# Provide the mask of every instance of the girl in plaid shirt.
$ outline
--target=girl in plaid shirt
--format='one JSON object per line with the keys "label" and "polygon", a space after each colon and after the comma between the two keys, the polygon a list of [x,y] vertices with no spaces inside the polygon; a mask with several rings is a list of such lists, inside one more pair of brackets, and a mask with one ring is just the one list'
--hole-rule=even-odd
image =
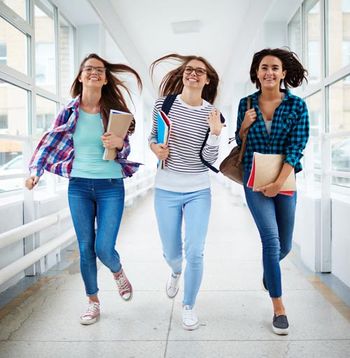
{"label": "girl in plaid shirt", "polygon": [[[132,287],[122,268],[119,255],[115,248],[116,239],[124,209],[124,187],[123,178],[132,175],[140,165],[126,160],[130,150],[128,136],[134,132],[135,120],[131,124],[125,139],[106,131],[110,108],[130,113],[120,89],[129,90],[113,73],[130,73],[135,76],[141,89],[141,80],[137,72],[128,66],[120,64],[112,64],[95,54],[90,54],[82,62],[71,88],[71,93],[74,98],[58,115],[51,129],[44,134],[34,153],[29,166],[32,175],[26,180],[26,187],[30,190],[36,186],[44,170],[69,178],[68,197],[71,214],[79,246],[81,272],[88,301],[88,308],[80,317],[80,323],[86,325],[95,323],[100,315],[100,304],[98,296],[96,257],[110,269],[117,284],[120,296],[127,302],[132,296]],[[102,159],[105,148],[117,148],[116,160],[106,161]],[[95,231],[95,219],[98,224]]]}
{"label": "girl in plaid shirt", "polygon": [[[309,121],[308,112],[305,102],[300,98],[290,93],[288,87],[299,87],[306,77],[307,72],[293,52],[283,49],[265,49],[254,54],[250,70],[251,81],[255,84],[259,91],[251,95],[252,101],[252,108],[247,111],[247,97],[240,101],[238,113],[236,136],[237,143],[240,144],[245,131],[249,128],[245,155],[243,160],[244,166],[244,187],[247,204],[252,214],[260,234],[263,251],[263,284],[272,299],[274,313],[272,325],[273,331],[277,334],[288,334],[289,325],[282,299],[282,295],[280,261],[291,251],[297,192],[290,196],[279,194],[283,183],[293,170],[297,173],[302,170],[300,161],[309,136]],[[255,192],[246,185],[251,170],[254,151],[265,154],[285,154],[284,164],[276,180],[268,185],[258,188]],[[284,89],[280,88],[283,83]]]}

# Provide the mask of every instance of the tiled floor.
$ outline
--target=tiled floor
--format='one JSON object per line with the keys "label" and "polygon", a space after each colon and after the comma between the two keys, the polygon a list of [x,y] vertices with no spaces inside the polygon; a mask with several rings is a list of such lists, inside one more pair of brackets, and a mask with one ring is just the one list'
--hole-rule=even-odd
{"label": "tiled floor", "polygon": [[133,301],[124,303],[118,295],[110,273],[105,267],[100,266],[99,281],[102,312],[100,321],[92,326],[81,326],[78,319],[80,312],[84,309],[86,300],[77,263],[53,276],[35,289],[0,310],[0,358],[83,357],[129,358],[142,357],[206,358],[247,357],[343,358],[350,357],[350,308],[337,299],[330,299],[325,290],[319,289],[323,284],[319,281],[315,286],[315,276],[308,276],[294,265],[293,260],[287,259],[282,263],[284,298],[291,326],[290,333],[287,337],[276,336],[271,330],[272,309],[268,294],[262,289],[261,278],[262,272],[260,243],[254,224],[246,207],[237,202],[225,187],[214,182],[212,214],[206,248],[204,280],[195,307],[202,324],[198,330],[191,332],[184,331],[181,325],[181,309],[182,289],[174,300],[167,299],[164,288],[169,271],[163,259],[153,209],[153,193],[149,193],[126,211],[118,241],[118,247],[124,268],[135,289]]}

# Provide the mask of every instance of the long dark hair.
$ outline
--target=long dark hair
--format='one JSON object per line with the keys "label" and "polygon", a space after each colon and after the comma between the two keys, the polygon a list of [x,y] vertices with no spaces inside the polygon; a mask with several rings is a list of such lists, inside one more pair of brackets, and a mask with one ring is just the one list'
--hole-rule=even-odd
{"label": "long dark hair", "polygon": [[[114,64],[110,63],[96,54],[95,53],[91,53],[83,59],[80,65],[78,73],[71,87],[71,92],[72,98],[82,94],[83,89],[82,84],[79,80],[84,66],[87,60],[92,59],[96,59],[102,62],[106,69],[106,77],[107,83],[102,88],[100,103],[101,113],[105,129],[106,131],[110,109],[114,109],[126,112],[131,112],[128,108],[122,92],[122,89],[126,91],[131,99],[130,92],[126,85],[114,74],[119,73],[130,73],[134,75],[137,81],[138,86],[141,91],[142,87],[142,82],[140,77],[136,71],[127,65],[121,64]],[[135,129],[135,120],[134,117],[127,133],[132,134]]]}
{"label": "long dark hair", "polygon": [[285,88],[293,87],[294,88],[300,86],[305,79],[307,83],[307,70],[303,66],[299,60],[297,55],[293,52],[287,49],[276,48],[274,49],[266,48],[254,54],[252,62],[250,69],[250,79],[256,86],[259,90],[261,88],[261,84],[257,76],[257,71],[262,60],[266,56],[273,56],[279,58],[282,63],[282,70],[286,72],[286,77],[280,82],[283,82]]}
{"label": "long dark hair", "polygon": [[182,79],[185,67],[191,60],[197,60],[203,62],[205,65],[207,73],[207,77],[210,83],[205,85],[202,91],[202,98],[209,102],[209,103],[213,104],[217,95],[218,84],[219,82],[219,77],[217,73],[211,64],[204,58],[200,56],[190,55],[181,55],[174,53],[172,54],[166,55],[156,60],[152,63],[150,67],[151,77],[153,78],[154,69],[156,65],[165,60],[174,60],[180,63],[180,66],[169,72],[165,75],[160,84],[159,88],[159,92],[161,96],[165,96],[171,94],[178,94],[182,92],[184,86]]}

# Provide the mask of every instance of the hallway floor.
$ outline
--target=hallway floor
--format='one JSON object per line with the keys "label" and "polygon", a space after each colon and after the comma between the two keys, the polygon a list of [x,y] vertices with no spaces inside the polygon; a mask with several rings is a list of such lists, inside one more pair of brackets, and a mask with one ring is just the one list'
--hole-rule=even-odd
{"label": "hallway floor", "polygon": [[134,288],[134,296],[131,302],[123,302],[118,294],[110,272],[103,266],[99,265],[99,278],[101,309],[101,318],[96,324],[89,326],[79,325],[79,316],[87,304],[80,275],[76,249],[70,252],[75,263],[65,269],[43,276],[38,282],[0,310],[0,358],[41,358],[110,357],[127,358],[146,357],[183,358],[269,357],[322,358],[350,358],[350,309],[314,275],[307,275],[293,263],[293,253],[282,264],[284,299],[290,325],[290,335],[277,337],[271,330],[272,308],[268,293],[263,290],[261,281],[262,273],[260,240],[248,210],[244,205],[235,202],[229,190],[213,181],[213,198],[212,213],[206,247],[204,278],[195,308],[201,324],[198,330],[190,332],[183,330],[181,322],[181,305],[183,281],[179,293],[174,300],[168,299],[165,293],[165,285],[169,272],[162,256],[153,208],[153,192],[151,191],[126,210],[117,244],[124,269]]}

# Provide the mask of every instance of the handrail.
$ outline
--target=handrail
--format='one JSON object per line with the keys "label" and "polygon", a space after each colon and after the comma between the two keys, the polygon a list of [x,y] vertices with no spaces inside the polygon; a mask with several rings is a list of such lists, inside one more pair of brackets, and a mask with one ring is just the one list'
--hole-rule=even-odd
{"label": "handrail", "polygon": [[20,227],[15,228],[1,234],[0,235],[0,249],[1,249],[22,239],[27,236],[31,235],[36,232],[46,228],[70,216],[69,210],[70,209],[66,208],[56,213],[46,216],[33,221],[24,225]]}
{"label": "handrail", "polygon": [[[66,246],[72,241],[75,236],[75,233],[73,227],[66,232],[58,237],[49,241],[1,269],[0,270],[0,286],[16,275],[23,271],[45,256],[59,247]],[[15,228],[1,234],[0,235],[0,249],[5,247],[22,239],[23,238],[59,222],[61,220],[70,216],[69,209],[66,208],[54,214],[48,215],[33,221],[18,228]],[[139,179],[137,176],[133,182],[129,182],[126,186],[126,195],[125,202],[132,199],[153,187],[153,182],[142,188],[137,189],[140,184],[153,178],[155,173],[150,174]],[[133,191],[135,187],[137,190]]]}
{"label": "handrail", "polygon": [[60,247],[64,245],[68,245],[70,241],[72,241],[75,236],[74,228],[67,231],[67,232],[56,238],[51,240],[47,243],[34,250],[0,270],[0,286],[16,275],[23,271],[49,253]]}

